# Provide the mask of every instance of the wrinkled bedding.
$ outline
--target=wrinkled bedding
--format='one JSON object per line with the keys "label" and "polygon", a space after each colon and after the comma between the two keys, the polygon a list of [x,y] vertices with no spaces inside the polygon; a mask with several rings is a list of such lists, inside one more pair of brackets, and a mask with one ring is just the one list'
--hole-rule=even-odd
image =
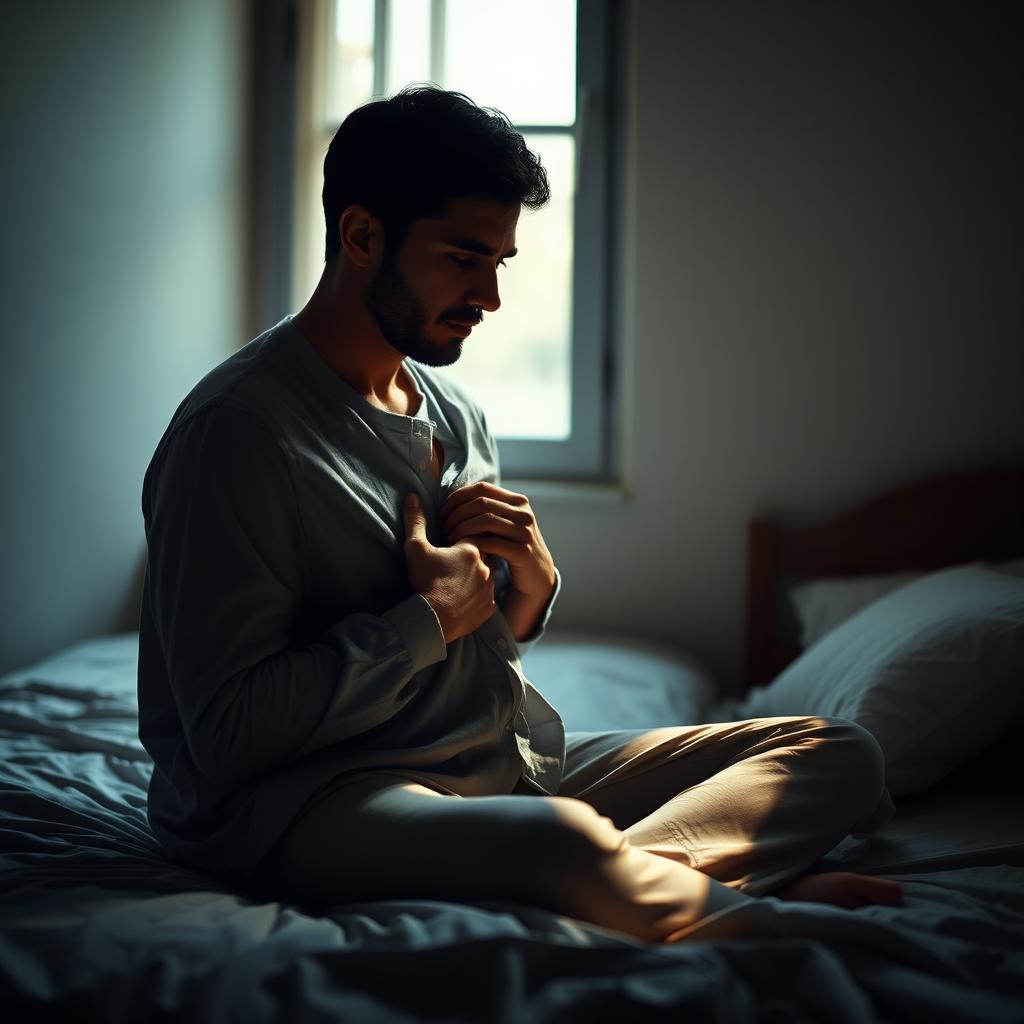
{"label": "wrinkled bedding", "polygon": [[[0,681],[0,991],[7,1020],[126,1021],[501,1021],[516,1022],[634,1020],[1024,1021],[1024,795],[955,786],[906,802],[880,834],[839,844],[822,864],[897,878],[904,886],[906,906],[846,910],[765,898],[707,919],[694,937],[676,945],[661,946],[527,906],[505,903],[462,904],[405,900],[342,905],[326,916],[313,916],[296,907],[256,901],[164,859],[146,824],[145,797],[150,763],[136,736],[135,634],[90,641]],[[671,724],[644,720],[618,727]]]}

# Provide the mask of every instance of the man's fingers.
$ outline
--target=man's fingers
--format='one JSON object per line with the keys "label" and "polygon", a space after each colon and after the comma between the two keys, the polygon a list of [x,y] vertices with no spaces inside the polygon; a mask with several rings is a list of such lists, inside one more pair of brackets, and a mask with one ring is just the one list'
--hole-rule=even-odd
{"label": "man's fingers", "polygon": [[470,519],[483,517],[488,513],[518,525],[527,527],[533,524],[533,516],[531,511],[514,507],[506,502],[487,497],[482,497],[453,507],[447,510],[442,510],[441,515],[450,530]]}
{"label": "man's fingers", "polygon": [[477,534],[459,541],[455,544],[472,543],[486,562],[488,557],[503,558],[511,566],[519,563],[522,547],[513,541],[490,534]]}
{"label": "man's fingers", "polygon": [[529,529],[490,513],[486,513],[464,521],[456,526],[447,528],[448,542],[454,542],[465,537],[481,536],[485,535],[503,537],[524,545],[530,543],[532,535]]}
{"label": "man's fingers", "polygon": [[499,486],[489,482],[480,481],[473,484],[464,486],[451,493],[443,504],[440,511],[442,517],[447,516],[454,507],[482,495],[488,495],[514,506],[529,505],[529,500],[526,496]]}
{"label": "man's fingers", "polygon": [[427,542],[426,527],[426,516],[418,497],[415,493],[409,493],[404,500],[403,511],[406,530],[406,540],[415,540]]}

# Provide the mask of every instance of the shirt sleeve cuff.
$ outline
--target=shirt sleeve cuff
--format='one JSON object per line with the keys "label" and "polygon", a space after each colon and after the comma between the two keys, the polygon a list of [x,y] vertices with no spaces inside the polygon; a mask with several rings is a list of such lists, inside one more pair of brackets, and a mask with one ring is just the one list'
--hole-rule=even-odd
{"label": "shirt sleeve cuff", "polygon": [[382,618],[389,622],[403,640],[410,654],[414,674],[430,665],[446,659],[447,649],[440,621],[430,603],[421,594],[415,594],[382,614]]}
{"label": "shirt sleeve cuff", "polygon": [[543,635],[547,624],[550,618],[557,598],[561,588],[561,576],[559,570],[555,568],[556,579],[553,591],[533,633],[528,637],[518,642],[518,646],[521,658],[526,655],[529,651],[540,639]]}

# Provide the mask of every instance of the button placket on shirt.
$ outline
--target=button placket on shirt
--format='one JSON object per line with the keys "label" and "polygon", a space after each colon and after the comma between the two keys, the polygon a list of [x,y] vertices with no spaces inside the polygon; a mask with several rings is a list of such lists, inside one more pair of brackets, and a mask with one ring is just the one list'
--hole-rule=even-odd
{"label": "button placket on shirt", "polygon": [[412,428],[412,435],[413,459],[420,470],[425,471],[430,468],[431,460],[431,425],[420,421],[413,421]]}

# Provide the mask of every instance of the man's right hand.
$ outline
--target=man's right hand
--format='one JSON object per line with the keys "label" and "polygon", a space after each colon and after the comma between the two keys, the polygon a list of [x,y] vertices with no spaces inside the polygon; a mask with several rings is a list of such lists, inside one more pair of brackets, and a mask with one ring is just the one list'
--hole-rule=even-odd
{"label": "man's right hand", "polygon": [[406,497],[403,510],[406,533],[404,547],[410,584],[414,592],[422,595],[433,608],[440,622],[446,644],[473,632],[496,612],[495,585],[490,568],[475,545],[467,540],[442,548],[432,546],[426,537],[426,517],[417,495],[411,494]]}

